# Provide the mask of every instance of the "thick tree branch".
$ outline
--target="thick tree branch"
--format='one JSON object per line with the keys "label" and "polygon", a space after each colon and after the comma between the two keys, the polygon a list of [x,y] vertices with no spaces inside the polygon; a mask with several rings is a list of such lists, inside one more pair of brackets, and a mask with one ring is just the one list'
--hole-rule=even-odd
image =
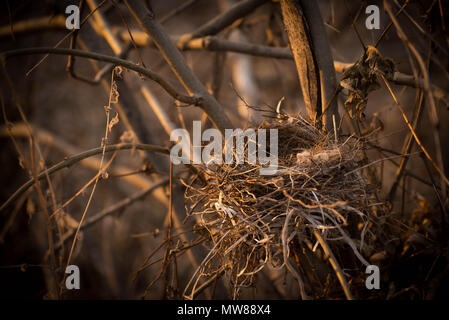
{"label": "thick tree branch", "polygon": [[332,54],[324,25],[317,2],[314,0],[300,0],[300,4],[303,10],[305,20],[306,20],[310,33],[310,39],[313,50],[313,55],[315,59],[319,74],[321,97],[321,113],[325,113],[324,118],[324,124],[327,131],[331,131],[333,128],[333,117],[335,117],[336,123],[339,123],[339,119],[337,99],[333,99],[333,95],[337,89],[337,84]]}
{"label": "thick tree branch", "polygon": [[283,59],[292,59],[293,57],[290,50],[287,48],[279,48],[249,43],[242,42],[238,42],[221,39],[214,36],[207,36],[205,37],[199,38],[191,40],[182,47],[179,45],[177,46],[183,50],[193,50],[197,51],[201,50],[216,51],[227,51],[246,54],[257,56],[269,57]]}
{"label": "thick tree branch", "polygon": [[297,70],[301,86],[306,109],[311,121],[315,122],[321,114],[319,88],[319,72],[314,58],[312,45],[308,35],[308,31],[299,2],[296,0],[280,0],[283,18]]}
{"label": "thick tree branch", "polygon": [[125,0],[125,2],[142,29],[149,35],[162,54],[164,58],[170,66],[172,70],[189,93],[201,98],[200,105],[205,112],[209,117],[214,125],[223,133],[226,128],[234,128],[232,124],[219,103],[211,96],[207,90],[188,66],[181,54],[175,45],[164,31],[159,23],[154,19],[154,15],[149,11],[141,1],[135,0]]}

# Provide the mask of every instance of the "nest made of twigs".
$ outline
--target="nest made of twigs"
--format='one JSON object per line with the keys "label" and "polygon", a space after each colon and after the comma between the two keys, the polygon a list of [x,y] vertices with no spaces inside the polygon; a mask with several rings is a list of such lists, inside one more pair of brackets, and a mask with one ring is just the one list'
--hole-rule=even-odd
{"label": "nest made of twigs", "polygon": [[287,267],[302,286],[301,275],[289,260],[294,242],[296,251],[306,247],[315,252],[318,246],[317,235],[326,243],[331,243],[332,248],[346,248],[360,265],[367,264],[363,254],[369,247],[366,231],[372,216],[371,205],[375,200],[373,189],[362,175],[363,159],[362,155],[363,143],[352,136],[336,141],[334,136],[322,132],[301,118],[288,117],[282,120],[278,119],[265,123],[254,129],[277,129],[279,145],[278,154],[279,163],[277,173],[273,175],[259,175],[259,165],[246,163],[239,165],[196,165],[202,179],[194,178],[186,190],[187,212],[196,219],[195,230],[209,239],[209,252],[192,279],[191,283],[198,283],[199,277],[208,277],[227,272],[237,293],[240,287],[252,285],[256,274],[268,264],[275,268]]}

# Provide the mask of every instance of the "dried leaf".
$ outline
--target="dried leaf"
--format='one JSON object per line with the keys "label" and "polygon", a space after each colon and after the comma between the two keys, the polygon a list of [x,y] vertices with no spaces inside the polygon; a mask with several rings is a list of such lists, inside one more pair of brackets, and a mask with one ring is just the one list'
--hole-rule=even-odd
{"label": "dried leaf", "polygon": [[111,132],[111,130],[115,125],[119,123],[119,120],[118,113],[116,113],[113,119],[110,120],[108,127],[109,132]]}
{"label": "dried leaf", "polygon": [[361,59],[345,72],[339,84],[349,92],[348,97],[345,102],[345,107],[347,108],[349,115],[353,118],[363,118],[365,109],[367,104],[367,97],[369,93],[380,88],[380,86],[377,80],[377,76],[381,74],[387,77],[392,77],[394,73],[395,69],[394,63],[391,59],[382,57],[378,50],[374,47],[368,46],[367,51]]}

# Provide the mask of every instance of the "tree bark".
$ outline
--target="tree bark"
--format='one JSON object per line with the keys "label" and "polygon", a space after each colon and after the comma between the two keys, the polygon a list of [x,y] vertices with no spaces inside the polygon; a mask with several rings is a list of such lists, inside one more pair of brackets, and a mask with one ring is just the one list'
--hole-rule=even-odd
{"label": "tree bark", "polygon": [[[313,0],[280,0],[284,23],[290,43],[290,47],[295,61],[308,116],[313,123],[320,124],[323,111],[327,111],[324,120],[324,127],[330,132],[333,128],[333,115],[337,124],[339,119],[337,102],[332,100],[337,86],[336,81],[335,71],[328,41],[319,9],[317,3]],[[325,109],[329,103],[328,110]]]}
{"label": "tree bark", "polygon": [[306,108],[309,117],[312,122],[316,122],[319,109],[317,108],[319,101],[319,78],[313,55],[312,48],[307,33],[306,25],[303,17],[302,10],[298,1],[290,0],[281,0],[281,6],[283,19],[284,23],[290,43],[290,47],[295,61]]}
{"label": "tree bark", "polygon": [[334,67],[333,59],[328,39],[325,28],[318,5],[317,0],[299,0],[310,32],[310,41],[312,45],[313,55],[314,56],[319,73],[318,73],[320,80],[321,113],[324,114],[322,118],[325,127],[327,131],[333,131],[333,115],[337,126],[339,122],[338,103],[334,96],[337,89],[336,73]]}

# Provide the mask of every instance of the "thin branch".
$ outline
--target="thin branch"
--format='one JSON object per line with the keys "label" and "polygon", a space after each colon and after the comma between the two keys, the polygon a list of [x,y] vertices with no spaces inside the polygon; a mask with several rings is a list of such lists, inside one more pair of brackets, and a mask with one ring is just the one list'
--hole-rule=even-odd
{"label": "thin branch", "polygon": [[[98,7],[94,10],[89,13],[80,23],[80,28],[82,28],[86,21],[89,20],[90,16],[103,5],[106,1],[107,0],[102,0]],[[60,44],[64,42],[64,40],[71,36],[73,33],[77,33],[79,29],[73,29],[56,43],[54,47],[55,48],[59,47]],[[26,73],[27,76],[34,70],[42,63],[44,62],[49,55],[50,54],[47,54],[42,58],[35,64]]]}
{"label": "thin branch", "polygon": [[[408,161],[409,157],[402,158],[399,166],[396,171],[395,175],[395,179],[388,193],[388,200],[392,203],[396,193],[397,188],[402,177]],[[420,121],[423,108],[424,100],[424,95],[423,91],[419,91],[417,111],[413,123],[413,129],[416,131],[419,121]],[[403,148],[405,154],[410,153],[413,146],[414,138],[413,140],[413,136],[410,132],[404,142]]]}
{"label": "thin branch", "polygon": [[355,22],[359,16],[360,11],[361,12],[360,10],[354,19],[352,16],[351,11],[348,5],[347,0],[344,0],[344,3],[346,7],[347,11],[348,14],[351,21],[351,24],[364,51],[365,53],[367,48],[355,24]]}
{"label": "thin branch", "polygon": [[[37,175],[36,180],[41,180],[45,178],[47,174],[49,175],[62,169],[69,167],[74,164],[86,158],[99,154],[103,153],[103,147],[99,147],[81,153],[65,159],[57,164],[46,170]],[[108,152],[122,150],[136,149],[145,150],[167,154],[169,154],[169,152],[166,148],[158,146],[142,144],[122,143],[124,144],[109,145],[104,148],[104,152]],[[35,179],[30,179],[17,190],[14,194],[10,196],[7,200],[0,208],[0,212],[4,210],[8,205],[14,201],[24,192],[35,183]]]}
{"label": "thin branch", "polygon": [[294,212],[295,211],[291,210],[286,214],[286,216],[281,233],[282,249],[284,263],[287,269],[296,280],[297,280],[300,293],[302,300],[309,300],[310,298],[305,291],[304,282],[301,276],[297,270],[293,267],[289,261],[290,246],[288,242],[288,230],[289,222]]}
{"label": "thin branch", "polygon": [[[382,40],[389,30],[393,24],[394,23],[390,21],[390,22],[387,27],[383,30],[381,34],[377,39],[374,45],[375,49],[379,45],[381,40]],[[396,13],[395,16],[398,17],[409,3],[410,3],[410,0],[406,0],[403,5]]]}
{"label": "thin branch", "polygon": [[[104,108],[106,116],[106,120],[105,131],[104,135],[102,139],[102,150],[100,162],[99,170],[97,174],[94,178],[93,186],[85,206],[80,220],[76,229],[72,243],[68,255],[65,269],[69,266],[77,243],[79,233],[87,214],[89,208],[97,187],[99,181],[101,177],[105,171],[112,163],[117,153],[115,151],[114,153],[107,163],[105,163],[105,152],[108,140],[109,134],[111,130],[110,122],[111,120],[110,115],[111,105],[116,101],[114,85],[114,79],[116,72],[121,72],[121,69],[117,69],[115,68],[112,73],[111,76],[110,88],[108,101],[108,105]],[[59,207],[52,215],[61,209],[65,207],[68,202],[66,202],[63,206]],[[63,292],[64,288],[61,286],[60,292]],[[65,279],[67,274],[64,274],[63,283]],[[49,175],[47,172],[47,176]],[[72,199],[74,199],[75,195]]]}
{"label": "thin branch", "polygon": [[198,295],[206,289],[212,284],[214,283],[224,275],[224,270],[220,271],[221,272],[216,273],[203,283],[197,288],[193,291],[189,297],[192,301]]}
{"label": "thin branch", "polygon": [[0,37],[11,36],[11,27],[13,28],[14,34],[32,32],[45,29],[64,29],[65,25],[66,17],[63,15],[59,15],[55,16],[48,16],[37,18],[24,20],[16,22],[11,25],[5,25],[0,27]]}
{"label": "thin branch", "polygon": [[[145,117],[144,117],[147,111],[137,100],[135,94],[126,83],[125,79],[116,76],[116,81],[117,89],[120,95],[119,100],[116,106],[120,116],[121,121],[125,124],[126,128],[135,134],[136,143],[154,144],[158,143],[147,124]],[[162,155],[140,151],[145,161],[150,161],[159,172],[165,172],[166,161],[160,157]],[[100,73],[98,65],[96,61],[90,60],[93,68],[97,73],[98,76]],[[101,79],[102,86],[106,91],[109,90],[109,85],[105,79]],[[87,51],[89,50],[83,41],[79,38],[79,42],[83,50]],[[147,84],[140,81],[136,81],[144,86]],[[104,67],[113,66],[112,63]],[[131,73],[137,77],[138,77],[136,73]],[[163,202],[166,200],[159,199]],[[138,180],[141,177],[137,176]],[[162,197],[165,199],[165,195]]]}
{"label": "thin branch", "polygon": [[435,183],[433,179],[432,173],[428,164],[425,156],[420,156],[423,161],[427,172],[432,183],[433,189],[438,201],[440,207],[441,219],[442,225],[440,226],[441,230],[442,233],[446,233],[448,223],[447,218],[447,212],[445,208],[444,201],[441,197],[438,188]]}
{"label": "thin branch", "polygon": [[408,39],[402,28],[393,14],[389,3],[385,0],[384,1],[384,7],[395,26],[398,35],[406,47],[408,47],[415,57],[422,72],[424,89],[427,93],[429,106],[429,117],[433,126],[433,133],[435,145],[437,162],[439,166],[437,169],[441,176],[441,188],[444,195],[446,195],[446,185],[448,181],[444,173],[444,164],[442,152],[442,148],[439,133],[439,124],[438,111],[432,93],[429,75],[425,64],[420,54],[412,43]]}
{"label": "thin branch", "polygon": [[[371,147],[372,147],[386,160],[392,163],[395,167],[399,168],[400,167],[400,163],[398,163],[393,159],[391,157],[387,157],[385,153],[386,152],[394,154],[398,156],[402,154],[395,151],[386,149],[378,146],[368,141],[364,142]],[[432,182],[428,181],[407,169],[405,167],[404,170],[404,175],[408,176],[424,184],[432,187]],[[403,159],[407,159],[410,157],[403,157]],[[441,188],[438,185],[437,188]]]}
{"label": "thin branch", "polygon": [[196,2],[198,0],[187,0],[187,1],[181,4],[177,7],[175,8],[167,14],[162,17],[159,21],[162,25],[163,24],[180,13],[181,12],[185,10]]}
{"label": "thin branch", "polygon": [[[172,37],[179,50],[192,50],[225,51],[234,52],[256,56],[281,59],[293,60],[293,56],[289,48],[279,48],[255,44],[235,42],[222,39],[212,36],[205,36],[207,37],[197,38],[181,45],[180,37]],[[65,28],[65,24],[61,22],[63,17],[55,16],[56,22],[47,17],[36,19],[16,22],[14,25],[14,33],[27,32],[50,28]],[[409,75],[398,72],[395,72],[394,76],[388,80],[398,85],[404,85],[424,89],[424,81],[422,78],[416,79],[413,75]],[[133,30],[132,35],[135,41],[138,46],[154,46],[154,44],[145,33],[137,30]],[[437,86],[431,83],[431,90],[436,99],[439,100],[449,107],[449,94]],[[334,68],[337,73],[344,73],[354,63],[347,63],[338,61],[334,61]],[[119,28],[113,28],[113,32],[118,35],[123,40],[127,42],[131,39],[128,32]],[[0,27],[0,37],[9,35],[10,31],[9,26]],[[97,75],[94,81],[101,77],[106,73],[112,69],[109,66]],[[123,57],[122,53],[119,57]]]}
{"label": "thin branch", "polygon": [[320,232],[313,228],[313,232],[318,241],[323,249],[324,252],[328,257],[331,264],[344,291],[345,295],[348,300],[353,300],[353,296],[350,290],[349,286],[342,270],[339,264],[332,251],[321,235]]}
{"label": "thin branch", "polygon": [[[120,42],[116,39],[110,30],[108,23],[99,10],[96,10],[93,14],[93,18],[88,21],[97,34],[104,38],[110,46],[114,53],[118,55],[122,50]],[[92,0],[87,0],[87,4],[93,12],[98,5],[97,5],[96,1]]]}
{"label": "thin branch", "polygon": [[[40,181],[36,179],[39,169],[36,160],[36,150],[41,158],[42,153],[39,147],[32,132],[31,126],[22,107],[18,96],[8,72],[4,60],[0,58],[0,65],[9,88],[12,98],[12,100],[27,130],[30,150],[30,162],[28,168],[29,174],[34,182],[30,185],[35,187],[41,207],[43,211],[46,223],[48,246],[48,251],[50,258],[52,279],[49,279],[49,287],[50,295],[54,295],[54,298],[59,298],[57,287],[58,281],[56,268],[57,268],[52,228],[54,227],[48,212],[47,200],[43,193],[41,186]],[[9,123],[6,113],[2,91],[0,91],[0,96],[2,111],[5,123]],[[45,160],[42,158],[39,161],[43,168],[46,168]],[[51,182],[47,173],[44,177],[48,179],[49,187],[52,191]],[[13,138],[14,147],[18,147]],[[22,153],[18,148],[17,151],[20,156]]]}
{"label": "thin branch", "polygon": [[[67,155],[79,154],[83,151],[42,128],[37,127],[33,124],[33,132],[38,142],[46,144]],[[144,189],[151,186],[151,181],[146,177],[139,175],[125,175],[133,169],[117,164],[110,171],[111,176],[123,176],[122,180],[139,189]],[[24,123],[15,123],[10,127],[5,127],[7,126],[0,127],[0,137],[12,136],[15,137],[23,137],[27,138],[29,134]],[[93,157],[86,158],[80,161],[80,164],[89,169],[96,171],[98,171],[100,160],[97,156],[91,156]],[[158,201],[165,204],[166,200],[165,193],[155,193],[155,195]]]}
{"label": "thin branch", "polygon": [[401,113],[403,118],[410,130],[415,140],[422,150],[431,163],[432,165],[437,171],[440,175],[444,186],[442,186],[442,190],[445,190],[445,186],[448,185],[449,187],[449,180],[445,175],[443,170],[439,168],[439,167],[431,157],[429,153],[425,147],[423,146],[411,124],[406,115],[402,107],[396,97],[387,79],[382,75],[380,75],[386,86],[393,98],[398,108]]}
{"label": "thin branch", "polygon": [[[404,14],[420,32],[420,33],[431,41],[447,56],[449,56],[449,52],[433,37],[430,33],[423,29],[415,19],[404,9]],[[395,5],[400,8],[402,8],[401,7],[397,0],[394,0]]]}
{"label": "thin branch", "polygon": [[[166,178],[150,186],[144,190],[137,193],[110,206],[91,216],[90,218],[86,219],[85,223],[81,226],[80,230],[82,230],[92,226],[106,217],[120,211],[124,209],[133,203],[137,201],[142,199],[156,189],[167,184],[169,179]],[[56,247],[58,250],[64,241],[65,242],[71,238],[75,233],[74,229],[72,231],[64,235],[64,237],[61,241]]]}
{"label": "thin branch", "polygon": [[35,54],[48,54],[67,55],[71,55],[93,59],[99,61],[111,63],[137,72],[158,83],[169,94],[175,99],[187,104],[199,106],[201,105],[201,98],[190,96],[180,95],[169,83],[156,73],[148,69],[126,60],[106,55],[74,49],[57,48],[47,47],[36,47],[34,48],[29,48],[0,52],[0,58],[8,59],[13,56]]}
{"label": "thin branch", "polygon": [[244,17],[250,13],[255,9],[268,1],[266,0],[246,0],[237,3],[224,13],[220,14],[205,24],[198,28],[194,32],[187,34],[183,35],[180,40],[181,43],[186,43],[193,39],[198,38],[209,35],[214,35],[221,31],[238,19]]}

